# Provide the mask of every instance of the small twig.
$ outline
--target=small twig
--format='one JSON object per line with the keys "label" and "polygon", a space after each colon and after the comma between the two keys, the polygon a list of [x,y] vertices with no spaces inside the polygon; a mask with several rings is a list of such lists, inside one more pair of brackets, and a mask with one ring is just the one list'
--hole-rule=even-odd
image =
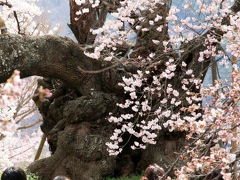
{"label": "small twig", "polygon": [[[173,162],[170,168],[168,168],[168,171],[163,175],[162,180],[165,180],[169,174],[173,169],[180,159],[183,154],[186,153],[185,148],[182,148],[182,149],[176,160]],[[192,142],[190,142],[188,143],[188,147],[190,147],[205,135],[209,130],[210,129],[206,129],[204,133]]]}
{"label": "small twig", "polygon": [[29,126],[24,126],[17,128],[17,130],[26,129],[30,128],[36,125],[41,122],[43,121],[41,119],[37,121],[32,124],[28,125]]}
{"label": "small twig", "polygon": [[22,154],[33,148],[34,147],[30,147],[25,150],[10,157],[8,158],[10,159]]}
{"label": "small twig", "polygon": [[83,73],[88,74],[96,74],[101,73],[108,70],[113,68],[120,64],[121,63],[116,63],[111,66],[98,70],[85,70],[78,66],[78,70]]}
{"label": "small twig", "polygon": [[161,60],[162,61],[158,61],[151,64],[145,69],[148,70],[149,70],[157,66],[159,66],[163,64],[164,64],[165,61]]}
{"label": "small twig", "polygon": [[180,159],[182,154],[182,152],[172,164],[170,168],[168,168],[168,170],[164,175],[162,178],[163,180],[167,178],[168,175],[173,169]]}
{"label": "small twig", "polygon": [[129,62],[127,61],[123,61],[125,60],[117,62],[112,65],[108,67],[97,70],[85,70],[78,66],[78,70],[82,73],[89,74],[96,74],[101,73],[116,67],[121,64],[125,65]]}
{"label": "small twig", "polygon": [[18,34],[23,35],[23,33],[21,33],[20,23],[17,15],[16,11],[13,11],[15,19],[16,19],[18,31]]}
{"label": "small twig", "polygon": [[18,117],[21,118],[17,120],[16,123],[17,124],[21,122],[23,120],[28,116],[37,110],[37,107],[34,107],[34,108],[27,111],[23,112],[19,114],[16,114],[16,117],[15,115],[14,119]]}

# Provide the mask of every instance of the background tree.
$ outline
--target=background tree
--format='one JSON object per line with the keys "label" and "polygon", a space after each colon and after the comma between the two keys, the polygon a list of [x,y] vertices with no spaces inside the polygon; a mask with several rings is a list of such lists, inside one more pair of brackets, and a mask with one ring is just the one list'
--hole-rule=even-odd
{"label": "background tree", "polygon": [[[20,74],[14,74],[6,81],[8,82],[1,85],[0,108],[1,116],[1,136],[0,149],[2,158],[0,168],[2,170],[9,166],[13,166],[13,165],[26,167],[29,163],[33,162],[35,153],[40,142],[42,134],[38,127],[42,121],[36,106],[32,99],[37,86],[37,80],[40,77],[30,77],[20,81]],[[0,3],[1,21],[6,22],[9,33],[12,33],[24,35],[33,35],[37,36],[45,34],[53,34],[60,30],[58,26],[50,25],[46,18],[46,14],[42,14],[42,9],[37,5],[37,1],[7,1]],[[38,96],[38,91],[34,96]]]}

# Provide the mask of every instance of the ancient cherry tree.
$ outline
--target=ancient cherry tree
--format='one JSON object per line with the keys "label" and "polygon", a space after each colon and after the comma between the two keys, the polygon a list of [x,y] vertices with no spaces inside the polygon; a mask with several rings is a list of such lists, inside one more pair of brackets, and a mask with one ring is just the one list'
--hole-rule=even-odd
{"label": "ancient cherry tree", "polygon": [[[156,163],[164,169],[163,179],[175,178],[180,179],[236,179],[238,175],[237,170],[237,162],[239,157],[238,146],[239,106],[239,88],[240,76],[237,64],[239,54],[240,2],[231,0],[194,1],[148,0],[70,0],[70,22],[69,26],[77,41],[66,38],[48,35],[38,37],[34,36],[9,34],[0,36],[0,59],[1,81],[3,82],[10,76],[14,69],[19,69],[24,77],[35,75],[45,77],[44,81],[38,82],[44,87],[50,89],[53,95],[43,102],[37,102],[44,120],[41,129],[47,138],[52,156],[36,161],[29,166],[29,170],[45,178],[49,179],[59,174],[68,176],[75,180],[101,179],[107,176],[124,176],[140,172],[146,168],[149,164]],[[232,81],[228,83],[222,82],[218,79],[217,66],[219,62],[232,65]],[[213,84],[207,88],[202,88],[203,80],[210,66],[213,73]],[[202,101],[204,97],[211,98],[210,102],[203,108]],[[11,8],[3,3],[4,8]]]}

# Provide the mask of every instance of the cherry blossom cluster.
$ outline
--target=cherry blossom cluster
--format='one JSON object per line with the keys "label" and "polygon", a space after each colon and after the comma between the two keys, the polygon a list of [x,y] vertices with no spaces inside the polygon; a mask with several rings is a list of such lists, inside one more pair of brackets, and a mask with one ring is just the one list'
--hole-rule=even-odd
{"label": "cherry blossom cluster", "polygon": [[[41,139],[42,133],[39,128],[39,130],[35,132],[26,136],[21,135],[21,132],[16,135],[9,135],[4,138],[0,141],[0,153],[1,157],[0,162],[0,169],[1,171],[5,169],[7,168],[5,167],[16,166],[25,167],[30,163],[34,161],[33,156],[36,152]],[[44,156],[48,155],[50,154],[44,154],[46,155]]]}
{"label": "cherry blossom cluster", "polygon": [[[80,7],[78,11],[76,13],[77,16],[79,16],[83,15],[90,12],[91,10],[92,9],[97,8],[100,4],[100,0],[75,0],[75,3]],[[77,17],[75,20],[77,21],[79,18]]]}
{"label": "cherry blossom cluster", "polygon": [[50,24],[46,22],[42,22],[44,18],[42,18],[44,14],[43,13],[43,9],[40,8],[38,4],[38,0],[8,0],[8,3],[11,4],[11,7],[5,6],[1,6],[0,9],[1,18],[4,19],[6,26],[8,30],[8,33],[20,34],[31,35],[35,35],[54,34],[58,31],[59,27],[59,25],[50,26]]}
{"label": "cherry blossom cluster", "polygon": [[[131,147],[132,149],[141,148],[145,149],[147,144],[155,144],[158,132],[163,128],[167,128],[171,131],[175,130],[186,131],[194,129],[202,131],[201,127],[204,125],[197,121],[203,114],[194,112],[201,107],[200,101],[202,100],[201,95],[191,92],[190,88],[193,86],[199,89],[202,81],[198,78],[195,78],[192,70],[190,69],[186,70],[186,78],[183,79],[182,84],[182,90],[187,91],[186,96],[181,97],[179,90],[171,83],[166,83],[171,81],[174,77],[177,65],[175,63],[174,59],[170,58],[165,64],[165,68],[160,75],[153,75],[151,71],[139,72],[128,78],[123,76],[123,83],[118,83],[130,97],[124,101],[126,102],[117,104],[120,108],[125,109],[128,113],[124,114],[124,113],[117,117],[112,115],[109,117],[108,121],[114,123],[118,126],[121,125],[121,128],[115,130],[111,138],[111,142],[107,143],[110,154],[115,155],[119,153],[123,149],[118,145],[122,143],[122,135],[127,132],[140,140],[139,142],[135,141]],[[187,108],[181,107],[186,104],[194,111],[190,115],[187,111]],[[181,68],[185,69],[186,63],[182,62]],[[179,111],[175,112],[176,107]],[[154,107],[150,106],[154,103]],[[189,127],[185,125],[189,123]]]}
{"label": "cherry blossom cluster", "polygon": [[36,24],[34,20],[35,17],[41,15],[41,11],[39,7],[36,5],[37,1],[29,0],[21,0],[17,1],[13,0],[9,0],[8,3],[9,3],[13,6],[11,8],[4,6],[0,8],[1,16],[5,21],[9,33],[17,33],[18,31],[17,22],[15,18],[13,13],[14,11],[17,13],[17,17],[21,27],[22,31],[22,33],[24,32],[25,34],[32,33],[33,29],[37,28],[36,27]]}
{"label": "cherry blossom cluster", "polygon": [[[195,153],[193,149],[188,151],[188,155],[190,156],[191,161],[190,161],[186,163],[188,165],[181,167],[181,169],[176,171],[175,173],[177,177],[178,180],[187,180],[191,178],[204,177],[217,170],[220,170],[221,175],[223,175],[223,179],[227,180],[231,180],[232,179],[231,166],[230,166],[236,159],[236,155],[230,152],[230,150],[225,148],[222,148],[218,145],[214,146],[209,149],[209,155],[198,156],[205,152],[203,152],[196,150]],[[187,158],[183,156],[182,156],[182,158]]]}
{"label": "cherry blossom cluster", "polygon": [[13,99],[19,95],[19,88],[21,84],[20,73],[20,71],[16,70],[15,70],[12,75],[3,86],[1,90],[1,104],[5,104],[6,103],[12,99]]}
{"label": "cherry blossom cluster", "polygon": [[[140,25],[135,25],[136,21],[144,22],[146,18],[142,17],[142,12],[149,10],[153,13],[156,8],[160,5],[164,5],[164,0],[138,0],[136,1],[130,0],[119,1],[120,6],[115,12],[111,13],[112,18],[106,19],[105,24],[101,27],[97,29],[91,29],[92,34],[97,35],[95,42],[95,47],[93,52],[86,51],[85,54],[91,58],[98,59],[102,58],[101,53],[105,54],[104,59],[108,61],[112,60],[114,56],[113,52],[117,50],[117,47],[124,45],[122,44],[126,44],[131,47],[134,43],[131,38],[135,33],[132,28],[129,28],[129,26],[135,26],[135,29],[138,31],[146,32],[150,30],[150,27],[154,25],[154,23],[159,21],[163,18],[159,15],[157,13],[153,20],[149,21],[149,27],[145,27]],[[157,29],[161,32],[162,25]],[[135,14],[138,18],[132,18]]]}
{"label": "cherry blossom cluster", "polygon": [[1,133],[4,134],[13,132],[12,133],[16,130],[16,126],[12,119],[7,117],[11,117],[14,113],[14,110],[11,108],[3,108],[7,106],[10,107],[14,104],[14,102],[20,94],[21,86],[20,72],[17,70],[15,70],[13,74],[7,81],[5,84],[3,84],[0,90],[1,94],[0,93],[1,113],[1,118],[0,125]]}
{"label": "cherry blossom cluster", "polygon": [[[28,121],[32,118],[34,113],[36,117],[36,106],[32,100],[35,90],[40,101],[44,101],[46,98],[51,96],[51,92],[47,89],[43,89],[41,86],[37,91],[37,80],[39,78],[34,77],[26,79],[20,79],[20,72],[17,70],[15,70],[12,76],[8,79],[6,83],[2,84],[0,90],[1,94],[0,101],[0,113],[1,111],[0,120],[0,152],[1,156],[0,165],[0,170],[4,170],[6,167],[15,165],[18,166],[25,167],[32,161],[41,140],[42,133],[38,127],[40,120],[36,121],[38,124],[34,122],[34,120]],[[33,129],[29,129],[30,127],[34,127]]]}
{"label": "cherry blossom cluster", "polygon": [[[239,146],[239,141],[237,137],[239,136],[240,115],[239,106],[239,97],[240,93],[239,89],[240,81],[240,73],[237,66],[233,64],[232,81],[229,85],[220,81],[216,81],[215,85],[213,85],[206,89],[202,89],[201,94],[206,97],[211,97],[211,103],[203,108],[203,112],[202,121],[197,121],[196,123],[201,125],[202,133],[197,130],[191,129],[191,133],[189,133],[187,137],[190,139],[195,139],[194,146],[190,147],[191,146],[186,147],[185,152],[188,152],[181,155],[182,159],[189,159],[188,163],[179,170],[175,171],[178,179],[188,179],[192,177],[196,176],[196,174],[206,175],[212,172],[217,168],[220,169],[224,179],[228,180],[232,179],[232,172],[234,172],[234,167],[233,165],[236,160],[238,152]],[[233,147],[235,143],[237,147]],[[187,110],[192,111],[191,108]],[[188,124],[184,125],[188,127]]]}

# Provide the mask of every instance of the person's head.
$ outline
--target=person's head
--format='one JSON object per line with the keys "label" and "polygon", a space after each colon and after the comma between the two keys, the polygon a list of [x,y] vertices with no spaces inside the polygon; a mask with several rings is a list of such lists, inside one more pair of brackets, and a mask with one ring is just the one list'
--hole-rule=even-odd
{"label": "person's head", "polygon": [[10,167],[5,170],[4,171],[1,177],[1,180],[27,180],[26,174],[25,174],[24,170],[20,169],[22,168],[14,167]]}
{"label": "person's head", "polygon": [[64,176],[57,176],[52,180],[70,180],[70,179]]}

